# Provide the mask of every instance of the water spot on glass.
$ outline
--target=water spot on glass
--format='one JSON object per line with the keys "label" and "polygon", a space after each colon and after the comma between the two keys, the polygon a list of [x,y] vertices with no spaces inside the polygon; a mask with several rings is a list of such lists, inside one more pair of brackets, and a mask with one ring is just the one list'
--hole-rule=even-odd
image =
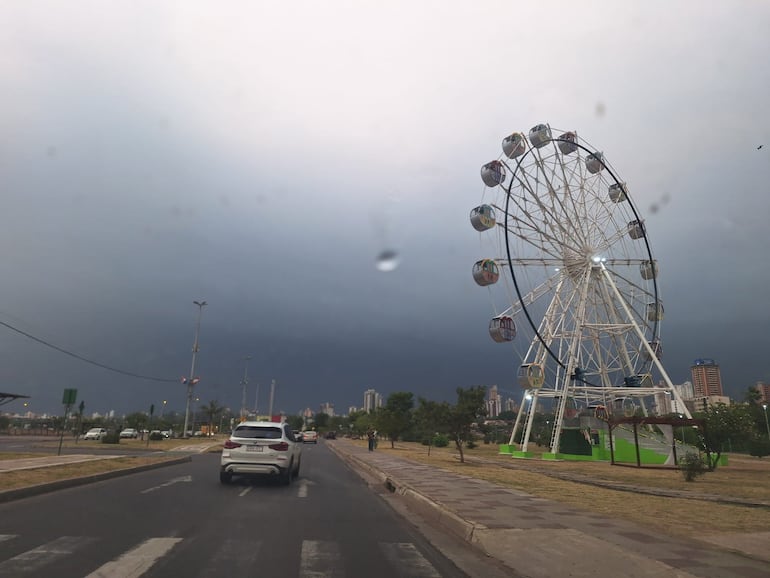
{"label": "water spot on glass", "polygon": [[606,112],[606,108],[603,102],[597,102],[596,105],[595,109],[595,113],[597,117],[603,117]]}
{"label": "water spot on glass", "polygon": [[48,146],[46,150],[46,154],[48,158],[53,158],[57,156],[58,150],[57,152],[57,147],[53,146]]}
{"label": "water spot on glass", "polygon": [[394,271],[400,263],[400,258],[397,252],[390,249],[386,249],[377,256],[376,265],[377,269],[384,272]]}
{"label": "water spot on glass", "polygon": [[658,212],[659,208],[658,204],[656,203],[652,203],[649,208],[649,212],[653,214]]}

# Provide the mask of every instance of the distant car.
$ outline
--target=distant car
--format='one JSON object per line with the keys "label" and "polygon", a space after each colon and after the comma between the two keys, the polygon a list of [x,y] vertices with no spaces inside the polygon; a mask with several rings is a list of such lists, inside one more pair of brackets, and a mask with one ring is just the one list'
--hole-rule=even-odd
{"label": "distant car", "polygon": [[332,440],[336,439],[336,431],[328,431],[325,435],[325,439],[329,439]]}
{"label": "distant car", "polygon": [[122,430],[119,435],[120,438],[127,438],[134,439],[138,438],[138,432],[136,429],[132,428],[127,428],[123,430]]}
{"label": "distant car", "polygon": [[165,438],[170,438],[172,434],[170,430],[163,430],[159,433]]}
{"label": "distant car", "polygon": [[317,444],[318,438],[318,433],[313,430],[308,430],[303,432],[303,436],[302,441],[305,443],[312,443]]}
{"label": "distant car", "polygon": [[303,434],[301,431],[295,430],[293,432],[294,437],[297,442],[302,442],[303,440]]}
{"label": "distant car", "polygon": [[274,422],[251,422],[247,421],[238,424],[232,432],[230,437],[224,444],[220,464],[220,482],[224,484],[231,483],[233,475],[264,475],[277,476],[283,484],[289,485],[293,479],[299,475],[301,455],[301,445],[296,442],[292,431],[288,425]]}
{"label": "distant car", "polygon": [[83,437],[84,440],[101,440],[105,436],[106,436],[108,432],[105,428],[91,428]]}

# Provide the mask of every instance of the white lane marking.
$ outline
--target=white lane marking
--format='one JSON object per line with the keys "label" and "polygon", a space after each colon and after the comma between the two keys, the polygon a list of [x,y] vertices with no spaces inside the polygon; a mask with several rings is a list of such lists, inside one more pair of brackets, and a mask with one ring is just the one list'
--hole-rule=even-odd
{"label": "white lane marking", "polygon": [[4,535],[0,535],[0,542],[7,541],[15,538],[19,535],[12,534],[14,535],[8,535],[2,534]]}
{"label": "white lane marking", "polygon": [[302,545],[299,578],[344,578],[344,572],[341,562],[341,557],[338,545],[334,542],[324,541],[315,541],[305,540]]}
{"label": "white lane marking", "polygon": [[252,486],[249,486],[243,490],[239,493],[239,497],[241,497],[245,495],[252,490]]}
{"label": "white lane marking", "polygon": [[395,567],[404,569],[399,575],[409,576],[411,578],[442,578],[436,570],[422,555],[412,543],[380,543],[380,548],[389,563]]}
{"label": "white lane marking", "polygon": [[189,476],[185,476],[174,478],[164,483],[141,491],[140,493],[144,494],[155,491],[162,488],[178,483],[183,482],[192,482],[192,476],[188,475]]}
{"label": "white lane marking", "polygon": [[132,550],[128,551],[116,560],[108,562],[85,578],[138,578],[154,565],[157,560],[171,550],[183,538],[152,538],[144,542]]}
{"label": "white lane marking", "polygon": [[308,487],[314,484],[314,482],[304,479],[299,481],[298,485],[297,498],[306,498],[308,495]]}
{"label": "white lane marking", "polygon": [[92,542],[95,538],[87,537],[63,536],[36,548],[20,554],[7,560],[0,564],[0,576],[23,576],[28,575],[39,576],[38,571],[44,566],[73,553],[80,547]]}

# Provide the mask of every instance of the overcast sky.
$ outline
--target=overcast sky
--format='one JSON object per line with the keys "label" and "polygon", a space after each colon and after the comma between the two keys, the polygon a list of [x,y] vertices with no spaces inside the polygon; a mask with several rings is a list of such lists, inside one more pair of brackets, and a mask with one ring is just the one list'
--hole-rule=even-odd
{"label": "overcast sky", "polygon": [[[467,218],[483,191],[478,168],[499,155],[501,138],[543,122],[575,131],[605,153],[645,217],[667,313],[662,330],[665,366],[675,384],[689,379],[692,360],[707,356],[719,362],[727,392],[736,397],[758,380],[769,380],[770,190],[769,50],[770,4],[755,1],[703,2],[454,2],[448,1],[136,2],[3,0],[0,4],[0,321],[99,363],[171,382],[132,378],[89,365],[0,326],[0,391],[29,395],[33,411],[59,411],[63,388],[77,387],[88,412],[135,412],[168,399],[168,409],[184,410],[185,388],[178,379],[189,372],[198,309],[192,300],[207,300],[201,320],[197,397],[240,409],[245,356],[250,354],[248,404],[253,407],[257,382],[264,410],[271,379],[277,382],[276,408],[290,413],[331,401],[339,412],[362,404],[363,390],[408,391],[434,399],[453,400],[458,386],[499,384],[505,395],[521,396],[515,374],[520,361],[510,347],[493,343],[487,332],[491,303],[469,274],[480,244]],[[399,267],[383,273],[375,265],[383,250],[398,251]]]}

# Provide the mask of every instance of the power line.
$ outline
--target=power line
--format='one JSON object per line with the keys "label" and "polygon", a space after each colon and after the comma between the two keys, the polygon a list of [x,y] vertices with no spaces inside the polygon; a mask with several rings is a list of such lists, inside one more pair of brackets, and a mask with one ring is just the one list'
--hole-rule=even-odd
{"label": "power line", "polygon": [[79,360],[103,369],[124,375],[141,379],[167,383],[178,382],[178,379],[168,379],[142,375],[112,367],[92,360],[67,350],[49,342],[34,336],[0,320],[1,325],[32,340],[45,346],[53,349]]}

